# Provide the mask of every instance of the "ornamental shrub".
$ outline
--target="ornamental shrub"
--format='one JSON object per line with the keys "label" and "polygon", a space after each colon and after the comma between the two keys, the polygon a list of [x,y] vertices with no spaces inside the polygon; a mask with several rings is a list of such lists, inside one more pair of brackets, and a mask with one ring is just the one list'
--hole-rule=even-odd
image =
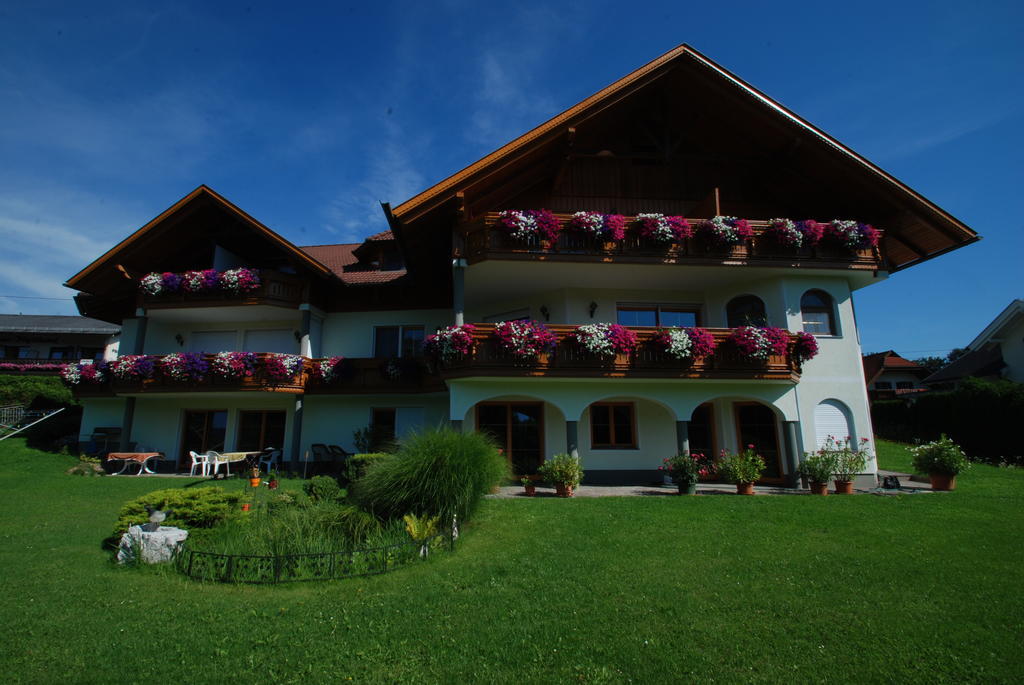
{"label": "ornamental shrub", "polygon": [[966,456],[959,446],[943,433],[939,439],[910,449],[915,470],[919,473],[926,474],[936,474],[954,476],[967,469],[970,465]]}
{"label": "ornamental shrub", "polygon": [[303,483],[303,490],[313,502],[339,502],[345,499],[346,493],[340,486],[336,478],[326,476],[316,476]]}
{"label": "ornamental shrub", "polygon": [[545,481],[557,486],[562,485],[575,488],[580,484],[584,475],[584,470],[580,458],[566,453],[558,453],[545,461],[538,469],[538,475]]}
{"label": "ornamental shrub", "polygon": [[23,405],[33,408],[50,408],[77,404],[69,388],[57,377],[0,375],[0,405]]}
{"label": "ornamental shrub", "polygon": [[147,523],[149,515],[145,508],[147,506],[166,511],[171,508],[172,514],[160,525],[180,527],[189,530],[196,528],[210,528],[219,523],[234,517],[241,515],[241,506],[242,494],[238,492],[229,492],[219,487],[200,487],[198,488],[174,488],[153,491],[129,501],[122,506],[113,530],[113,536],[118,539],[130,526]]}
{"label": "ornamental shrub", "polygon": [[365,475],[352,485],[352,497],[361,508],[384,520],[399,519],[406,514],[440,516],[443,526],[449,526],[453,515],[457,515],[460,521],[468,520],[476,509],[482,496],[506,479],[509,472],[507,461],[490,435],[476,432],[460,433],[446,426],[413,434],[405,438],[395,454],[370,465]]}
{"label": "ornamental shrub", "polygon": [[738,453],[732,453],[722,450],[717,466],[719,475],[727,481],[734,483],[752,483],[758,481],[766,467],[765,461],[756,451],[754,445],[748,445],[746,449]]}

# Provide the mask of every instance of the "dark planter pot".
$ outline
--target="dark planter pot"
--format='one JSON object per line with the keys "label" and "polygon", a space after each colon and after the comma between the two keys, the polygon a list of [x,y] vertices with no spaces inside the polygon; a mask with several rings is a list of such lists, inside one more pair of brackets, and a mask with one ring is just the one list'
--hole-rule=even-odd
{"label": "dark planter pot", "polygon": [[828,483],[821,483],[812,481],[809,485],[810,489],[812,495],[819,495],[824,496],[828,495]]}
{"label": "dark planter pot", "polygon": [[678,491],[679,495],[692,495],[696,494],[697,489],[697,485],[696,481],[691,483],[677,483]]}
{"label": "dark planter pot", "polygon": [[952,491],[956,489],[956,476],[954,475],[932,473],[929,475],[932,491]]}
{"label": "dark planter pot", "polygon": [[736,483],[736,489],[738,495],[755,495],[754,487],[754,483],[749,482],[747,483]]}
{"label": "dark planter pot", "polygon": [[853,494],[853,481],[841,481],[837,480],[835,483],[835,494]]}
{"label": "dark planter pot", "polygon": [[573,490],[573,486],[568,484],[555,484],[555,488],[557,496],[562,497],[573,497],[574,493]]}
{"label": "dark planter pot", "polygon": [[525,495],[529,497],[534,497],[536,494],[536,486],[532,485],[524,486]]}
{"label": "dark planter pot", "polygon": [[269,489],[274,490],[278,489],[279,484],[277,480],[272,480],[268,482],[268,485]]}

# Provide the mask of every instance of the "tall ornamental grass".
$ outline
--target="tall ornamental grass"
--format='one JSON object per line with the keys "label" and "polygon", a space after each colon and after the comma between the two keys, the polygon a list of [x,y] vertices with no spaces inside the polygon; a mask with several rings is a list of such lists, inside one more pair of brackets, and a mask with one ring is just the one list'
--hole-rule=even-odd
{"label": "tall ornamental grass", "polygon": [[404,440],[394,455],[371,465],[364,476],[353,485],[351,496],[363,509],[383,519],[398,519],[407,514],[438,516],[446,526],[455,514],[462,520],[468,520],[476,509],[482,497],[510,475],[507,462],[490,436],[476,432],[462,433],[446,427],[415,433]]}

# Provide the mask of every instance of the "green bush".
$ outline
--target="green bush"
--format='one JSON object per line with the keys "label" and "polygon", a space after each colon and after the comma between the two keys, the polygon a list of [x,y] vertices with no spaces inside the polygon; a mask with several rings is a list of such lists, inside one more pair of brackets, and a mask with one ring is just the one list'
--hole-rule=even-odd
{"label": "green bush", "polygon": [[338,482],[335,478],[327,476],[315,476],[303,484],[303,490],[314,503],[327,502],[338,502],[344,500],[346,493],[340,487]]}
{"label": "green bush", "polygon": [[352,455],[347,459],[346,471],[343,475],[345,482],[350,483],[362,478],[365,474],[370,465],[378,461],[391,457],[391,453],[379,452],[374,453],[363,453]]}
{"label": "green bush", "polygon": [[508,464],[490,436],[477,432],[463,433],[445,427],[414,434],[405,439],[396,453],[389,458],[378,460],[371,464],[364,477],[353,484],[352,497],[365,510],[384,519],[397,519],[407,514],[439,516],[443,525],[448,525],[453,515],[468,521],[478,505],[481,497],[508,477]]}
{"label": "green bush", "polygon": [[189,530],[196,528],[209,528],[228,519],[241,516],[241,506],[242,494],[238,492],[230,492],[218,487],[199,487],[197,488],[176,488],[153,491],[125,503],[120,510],[113,532],[114,537],[120,537],[130,526],[147,522],[149,515],[145,508],[147,505],[164,511],[172,508],[173,512],[162,525],[180,527]]}
{"label": "green bush", "polygon": [[752,483],[758,481],[766,466],[764,459],[750,446],[739,453],[724,452],[723,456],[718,463],[718,473],[727,481],[733,483]]}
{"label": "green bush", "polygon": [[582,480],[584,472],[580,458],[564,453],[554,455],[543,463],[538,469],[538,475],[544,480],[554,485],[564,485],[568,487],[576,488]]}
{"label": "green bush", "polygon": [[0,405],[6,405],[17,404],[40,409],[54,408],[77,404],[69,388],[57,376],[20,376],[4,374],[0,374]]}
{"label": "green bush", "polygon": [[915,471],[922,474],[935,474],[951,476],[955,476],[969,467],[969,463],[965,454],[948,436],[942,435],[939,440],[911,448],[912,460]]}

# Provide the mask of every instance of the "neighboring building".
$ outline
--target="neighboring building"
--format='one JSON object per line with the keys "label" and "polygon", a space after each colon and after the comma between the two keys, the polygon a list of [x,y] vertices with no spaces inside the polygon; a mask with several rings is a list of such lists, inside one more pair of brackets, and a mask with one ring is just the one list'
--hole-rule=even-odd
{"label": "neighboring building", "polygon": [[889,350],[889,351],[863,356],[864,375],[870,401],[874,402],[879,399],[893,399],[899,396],[910,396],[927,390],[922,381],[930,374],[928,369]]}
{"label": "neighboring building", "polygon": [[[715,453],[753,443],[769,462],[764,481],[795,483],[795,464],[830,434],[873,440],[851,294],[898,271],[978,239],[973,231],[878,168],[687,46],[682,45],[397,207],[382,206],[391,229],[359,244],[296,247],[205,186],[199,187],[69,280],[82,313],[124,325],[122,353],[156,355],[227,350],[298,354],[308,358],[297,378],[274,381],[266,363],[241,380],[211,380],[190,384],[166,378],[77,386],[84,405],[83,437],[99,426],[124,426],[122,437],[164,451],[188,469],[187,450],[282,447],[293,464],[319,442],[354,449],[353,432],[364,427],[395,434],[443,422],[493,433],[518,473],[530,473],[552,453],[567,451],[582,455],[589,482],[650,482],[663,458],[685,449]],[[552,209],[564,227],[577,210],[626,215],[630,230],[619,240],[564,231],[554,239],[512,235],[497,225],[500,211]],[[770,239],[769,219],[852,217],[883,229],[880,245],[784,247]],[[635,216],[648,213],[705,218],[726,215],[751,217],[754,236],[727,247],[681,232],[664,242],[638,232]],[[250,293],[148,294],[138,288],[146,273],[258,268],[261,285]],[[821,352],[804,365],[787,353],[752,362],[725,342],[737,327],[753,324],[813,333]],[[558,338],[557,348],[538,362],[521,361],[500,346],[492,334],[495,322],[520,319],[545,321]],[[639,351],[603,360],[586,354],[570,337],[575,326],[603,322],[627,325],[644,342]],[[651,338],[657,326],[705,326],[720,344],[714,354],[686,363],[657,348]],[[474,322],[475,349],[468,357],[439,360],[422,357],[423,339],[439,327]],[[329,382],[315,375],[329,357],[345,356]],[[648,216],[648,228],[671,228],[669,223]],[[874,461],[863,478],[874,480]]]}
{"label": "neighboring building", "polygon": [[0,319],[0,349],[3,353],[0,363],[0,373],[57,373],[59,365],[69,360],[91,359],[96,360],[111,359],[117,355],[119,325],[81,316],[1,314]]}
{"label": "neighboring building", "polygon": [[923,380],[928,386],[938,389],[955,387],[963,378],[972,377],[992,380],[1005,379],[1024,384],[1024,299],[1015,299],[966,347],[966,353],[953,362]]}

